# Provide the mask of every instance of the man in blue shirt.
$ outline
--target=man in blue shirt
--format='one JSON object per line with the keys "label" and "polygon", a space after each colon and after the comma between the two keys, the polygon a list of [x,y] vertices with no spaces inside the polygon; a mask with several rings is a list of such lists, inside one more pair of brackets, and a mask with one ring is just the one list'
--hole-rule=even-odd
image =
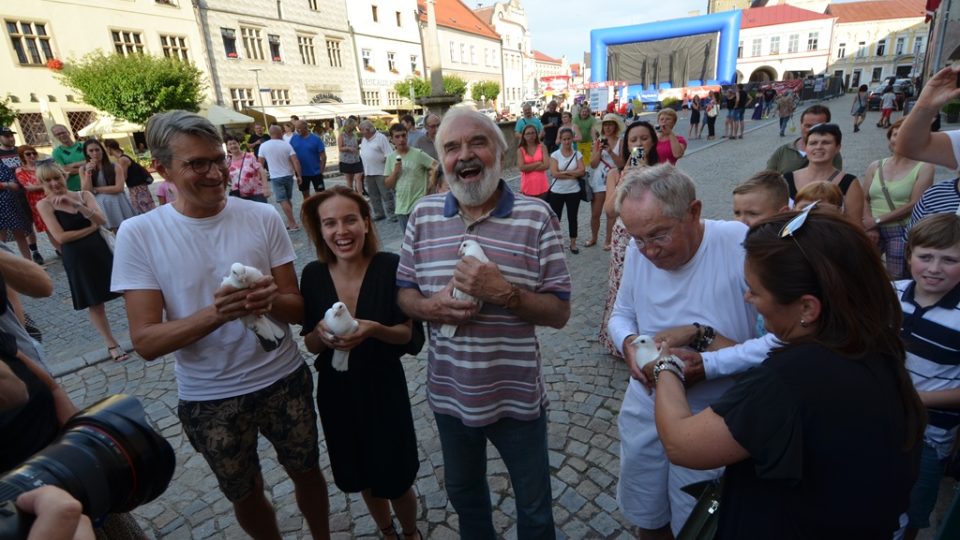
{"label": "man in blue shirt", "polygon": [[310,196],[310,187],[312,183],[315,193],[325,189],[323,175],[326,164],[325,146],[320,137],[310,131],[305,121],[297,120],[294,124],[295,132],[289,142],[294,149],[301,166],[301,181],[299,188],[305,200]]}
{"label": "man in blue shirt", "polygon": [[534,125],[536,129],[540,140],[543,140],[543,126],[540,119],[532,115],[532,109],[531,104],[527,103],[522,106],[522,117],[517,120],[515,127],[515,137],[518,142],[520,140],[523,130],[528,125]]}

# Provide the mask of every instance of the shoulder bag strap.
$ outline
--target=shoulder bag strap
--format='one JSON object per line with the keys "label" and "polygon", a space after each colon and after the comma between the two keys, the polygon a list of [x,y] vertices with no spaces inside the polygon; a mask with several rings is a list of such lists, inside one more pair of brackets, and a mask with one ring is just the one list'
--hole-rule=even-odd
{"label": "shoulder bag strap", "polygon": [[880,183],[882,192],[884,196],[888,206],[891,212],[896,209],[891,196],[883,175],[883,166],[887,160],[885,159],[880,162],[878,169],[878,176]]}

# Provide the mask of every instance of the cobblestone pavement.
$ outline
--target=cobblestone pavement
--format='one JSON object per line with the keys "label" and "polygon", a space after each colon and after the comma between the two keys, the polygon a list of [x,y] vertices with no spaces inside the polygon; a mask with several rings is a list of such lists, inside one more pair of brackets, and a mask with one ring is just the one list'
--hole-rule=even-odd
{"label": "cobblestone pavement", "polygon": [[[628,377],[627,368],[601,351],[596,338],[607,286],[608,254],[597,248],[582,248],[580,255],[567,254],[574,287],[572,318],[563,330],[543,329],[539,332],[549,399],[549,448],[555,520],[563,538],[633,538],[633,529],[618,511],[615,499],[619,444],[615,420]],[[205,461],[189,446],[176,415],[177,396],[172,357],[146,362],[136,357],[122,363],[106,362],[107,353],[84,313],[73,312],[62,265],[47,244],[44,250],[56,290],[52,299],[25,299],[26,308],[44,332],[44,342],[53,369],[74,402],[82,407],[113,393],[128,393],[141,399],[152,421],[177,451],[177,468],[171,486],[160,498],[133,512],[152,538],[243,538],[227,500],[221,495]],[[756,122],[748,121],[748,132],[743,140],[693,141],[680,166],[695,179],[706,217],[727,219],[731,214],[731,188],[763,166],[768,155],[785,140],[777,136],[776,120]],[[420,503],[419,526],[430,539],[457,538],[458,522],[443,488],[442,458],[434,421],[425,401],[425,354],[404,360],[422,462],[416,483]],[[333,484],[326,454],[321,452],[321,463],[330,485],[330,523],[335,538],[379,538],[379,533],[360,496],[341,493]],[[848,100],[828,102],[845,134],[843,152],[846,169],[860,176],[870,161],[887,154],[883,131],[873,127],[873,112],[862,133],[852,134]],[[278,465],[271,447],[261,438],[262,469],[285,538],[310,537],[295,503],[292,483]],[[496,528],[500,537],[515,538],[515,506],[505,467],[491,447],[488,468]],[[108,315],[117,337],[129,347],[123,301],[108,303]],[[298,254],[297,271],[315,257],[304,231],[291,233]],[[400,239],[399,225],[384,221],[378,223],[385,250],[397,250]],[[589,209],[583,204],[580,214],[581,240],[589,235]],[[937,179],[950,178],[949,171],[939,170]],[[681,118],[679,131],[686,131],[687,119]],[[509,181],[516,187],[517,177],[508,173]]]}

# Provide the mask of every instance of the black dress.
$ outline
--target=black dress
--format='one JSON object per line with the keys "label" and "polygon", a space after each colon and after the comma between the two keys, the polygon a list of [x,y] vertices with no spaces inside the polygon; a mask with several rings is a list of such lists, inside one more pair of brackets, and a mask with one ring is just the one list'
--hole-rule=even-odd
{"label": "black dress", "polygon": [[[74,309],[81,310],[100,304],[120,296],[120,294],[110,292],[110,285],[113,259],[113,255],[103,238],[97,231],[80,239],[66,243],[61,246],[63,264],[68,278]],[[54,209],[54,215],[64,231],[80,230],[89,226],[92,222],[78,213],[69,213]]]}
{"label": "black dress", "polygon": [[750,453],[750,458],[726,467],[717,539],[890,539],[898,526],[898,516],[907,509],[910,492],[916,478],[920,444],[905,452],[906,425],[892,358],[875,354],[860,358],[844,357],[818,344],[788,346],[772,353],[762,365],[743,374],[736,384],[710,406],[723,418],[734,439]]}
{"label": "black dress", "polygon": [[[846,172],[839,182],[834,183],[840,190],[842,195],[845,196],[850,186],[856,178],[856,176]],[[790,199],[793,200],[796,198],[798,191],[794,177],[794,172],[786,172],[783,176],[787,183]],[[829,183],[833,183],[833,176],[828,181]]]}
{"label": "black dress", "polygon": [[[349,370],[340,373],[331,367],[332,350],[322,351],[314,363],[318,372],[317,403],[335,482],[340,490],[351,493],[369,489],[374,497],[393,499],[400,497],[413,485],[419,466],[416,438],[404,370],[399,358],[404,354],[404,346],[387,344],[375,339],[368,339],[350,351]],[[399,258],[396,254],[378,253],[373,258],[363,279],[357,300],[355,318],[375,321],[390,326],[405,322],[408,318],[397,305],[396,275]],[[302,272],[301,285],[305,311],[302,336],[312,331],[330,306],[339,299],[327,265],[314,260]]]}

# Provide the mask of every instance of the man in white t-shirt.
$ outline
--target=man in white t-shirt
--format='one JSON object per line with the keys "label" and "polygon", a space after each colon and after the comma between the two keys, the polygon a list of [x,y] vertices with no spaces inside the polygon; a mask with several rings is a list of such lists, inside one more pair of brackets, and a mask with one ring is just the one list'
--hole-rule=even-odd
{"label": "man in white t-shirt", "polygon": [[[210,465],[222,491],[232,503],[239,525],[253,538],[280,538],[280,533],[273,507],[266,497],[257,452],[258,432],[262,432],[276,448],[277,458],[293,481],[297,503],[315,538],[327,538],[329,533],[326,483],[320,469],[317,426],[312,378],[287,325],[302,322],[303,304],[293,263],[296,253],[277,213],[266,205],[225,195],[229,178],[219,130],[200,115],[176,110],[154,115],[147,124],[146,138],[160,176],[177,187],[177,200],[125,222],[117,236],[111,290],[124,293],[131,337],[135,350],[148,361],[173,353],[180,403],[177,411],[186,436]],[[267,317],[284,331],[278,346],[267,351],[241,318],[252,315]],[[242,290],[221,283],[234,262],[257,268],[264,276]]]}
{"label": "man in white t-shirt", "polygon": [[[622,280],[608,327],[611,339],[622,352],[632,376],[625,395],[618,422],[621,439],[621,466],[617,499],[624,517],[641,528],[640,538],[673,538],[682,526],[697,500],[681,491],[682,486],[718,477],[722,470],[696,471],[669,464],[654,423],[654,398],[650,391],[653,363],[643,359],[638,367],[632,341],[642,333],[671,347],[689,347],[703,352],[753,339],[758,312],[742,298],[746,290],[743,269],[745,254],[741,245],[748,229],[743,223],[700,220],[702,202],[696,199],[694,184],[684,173],[669,164],[665,164],[631,171],[624,177],[625,186],[618,193],[619,214],[632,239],[626,251]],[[759,353],[719,357],[714,353],[703,353],[701,365],[687,364],[687,382],[699,381],[687,391],[694,415],[719,396],[734,382],[725,375],[746,370],[764,359],[770,341],[752,340],[759,343]]]}
{"label": "man in white t-shirt", "polygon": [[396,223],[397,219],[395,213],[395,193],[393,189],[388,189],[385,184],[385,158],[394,150],[386,136],[379,132],[369,120],[364,120],[358,125],[363,139],[360,142],[360,154],[364,169],[365,184],[373,214],[373,220],[376,221],[388,218]]}
{"label": "man in white t-shirt", "polygon": [[283,132],[279,125],[272,125],[269,130],[270,140],[262,143],[259,147],[258,158],[261,165],[268,167],[271,184],[277,201],[280,205],[287,220],[287,231],[294,231],[299,229],[292,210],[292,199],[294,191],[294,178],[298,187],[302,184],[301,168],[294,147],[283,139]]}

